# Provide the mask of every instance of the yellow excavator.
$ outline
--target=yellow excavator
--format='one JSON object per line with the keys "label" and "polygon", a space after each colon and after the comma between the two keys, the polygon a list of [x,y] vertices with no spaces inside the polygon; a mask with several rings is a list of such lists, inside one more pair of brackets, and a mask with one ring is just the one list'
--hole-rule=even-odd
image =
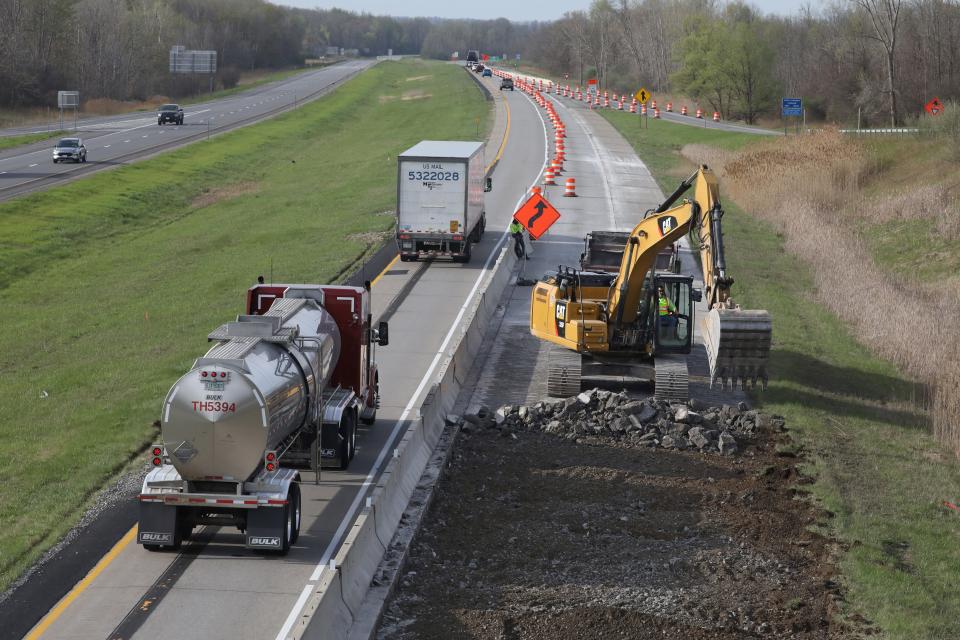
{"label": "yellow excavator", "polygon": [[[684,402],[689,395],[686,355],[692,350],[695,303],[706,300],[708,310],[700,325],[709,366],[710,385],[718,382],[725,386],[765,385],[773,325],[767,310],[743,310],[729,297],[733,279],[726,273],[721,222],[723,216],[717,178],[704,164],[655,209],[648,211],[631,232],[594,231],[586,237],[580,268],[562,267],[535,284],[531,294],[530,330],[532,334],[555,345],[548,357],[548,394],[561,398],[579,393],[582,383],[617,384],[653,379],[657,398]],[[705,291],[694,289],[692,276],[682,275],[675,245],[688,232],[694,249],[699,251]],[[692,198],[679,199],[692,188]]]}

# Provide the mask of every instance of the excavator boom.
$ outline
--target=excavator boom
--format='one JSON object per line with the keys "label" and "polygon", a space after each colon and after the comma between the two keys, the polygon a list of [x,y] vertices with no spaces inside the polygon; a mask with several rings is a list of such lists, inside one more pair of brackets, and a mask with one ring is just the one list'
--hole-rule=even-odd
{"label": "excavator boom", "polygon": [[667,211],[691,186],[694,190],[693,199],[687,204],[694,209],[690,232],[690,238],[699,252],[708,313],[701,318],[700,327],[708,357],[712,384],[718,381],[725,386],[765,385],[768,379],[767,368],[772,335],[772,322],[768,312],[761,310],[743,310],[729,296],[734,279],[727,274],[721,222],[724,214],[719,197],[719,185],[715,175],[704,165],[682,183],[655,212]]}

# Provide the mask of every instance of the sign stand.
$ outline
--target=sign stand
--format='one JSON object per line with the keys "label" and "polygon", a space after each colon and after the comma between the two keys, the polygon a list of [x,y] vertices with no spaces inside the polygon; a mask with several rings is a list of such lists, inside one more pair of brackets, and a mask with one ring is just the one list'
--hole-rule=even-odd
{"label": "sign stand", "polygon": [[783,97],[781,104],[781,115],[783,120],[784,130],[784,135],[788,135],[787,122],[786,117],[796,117],[800,118],[804,117],[804,109],[802,103],[802,98],[789,98]]}
{"label": "sign stand", "polygon": [[59,128],[62,132],[64,121],[63,115],[64,109],[73,109],[74,113],[74,130],[76,131],[78,127],[79,91],[58,91],[59,124]]}

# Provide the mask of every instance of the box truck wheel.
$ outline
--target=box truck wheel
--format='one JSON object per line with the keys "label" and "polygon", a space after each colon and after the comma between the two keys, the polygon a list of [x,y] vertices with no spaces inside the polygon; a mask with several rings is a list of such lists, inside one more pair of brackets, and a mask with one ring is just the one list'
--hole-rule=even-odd
{"label": "box truck wheel", "polygon": [[453,262],[464,263],[468,263],[472,256],[472,245],[469,240],[464,243],[465,244],[462,255],[453,257]]}

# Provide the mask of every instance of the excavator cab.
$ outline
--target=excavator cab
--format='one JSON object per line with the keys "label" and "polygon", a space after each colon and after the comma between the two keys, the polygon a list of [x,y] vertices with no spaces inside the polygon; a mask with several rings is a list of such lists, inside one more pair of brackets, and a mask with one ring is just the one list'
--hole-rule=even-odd
{"label": "excavator cab", "polygon": [[681,354],[690,353],[693,338],[694,302],[700,299],[700,291],[692,287],[692,278],[683,276],[657,275],[654,279],[654,286],[648,287],[648,298],[645,308],[653,311],[650,317],[653,327],[655,353],[662,354],[674,353]]}

